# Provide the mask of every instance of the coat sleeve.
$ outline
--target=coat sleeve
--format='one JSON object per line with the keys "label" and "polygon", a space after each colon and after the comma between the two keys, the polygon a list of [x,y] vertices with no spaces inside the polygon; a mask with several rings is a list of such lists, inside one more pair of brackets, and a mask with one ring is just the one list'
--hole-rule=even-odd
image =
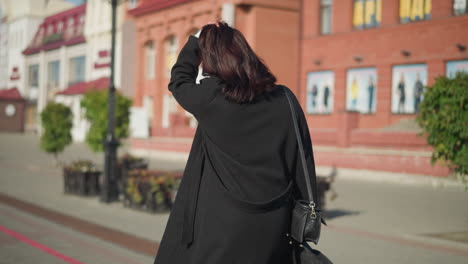
{"label": "coat sleeve", "polygon": [[[319,207],[317,191],[317,183],[315,165],[312,142],[306,118],[302,108],[299,102],[295,96],[292,96],[294,106],[296,110],[296,116],[302,141],[306,163],[308,173],[312,189],[313,197],[317,207],[315,208],[320,209]],[[295,170],[295,181],[297,185],[298,193],[300,199],[309,200],[304,172],[300,155],[298,148],[296,153],[297,153],[294,172]]]}
{"label": "coat sleeve", "polygon": [[171,70],[171,79],[168,88],[172,93],[177,102],[186,110],[194,115],[197,119],[204,108],[216,95],[216,91],[220,84],[220,80],[213,76],[201,80],[200,84],[196,84],[196,80],[198,73],[198,68],[200,63],[199,52],[198,37],[190,36],[187,42],[181,50],[176,62]]}

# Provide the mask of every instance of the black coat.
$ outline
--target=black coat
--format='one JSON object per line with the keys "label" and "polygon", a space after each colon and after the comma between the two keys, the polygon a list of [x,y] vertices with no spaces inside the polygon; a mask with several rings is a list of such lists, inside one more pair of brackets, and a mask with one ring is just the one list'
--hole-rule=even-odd
{"label": "black coat", "polygon": [[[183,178],[162,239],[154,263],[159,264],[289,264],[290,246],[286,235],[289,231],[292,197],[306,197],[305,179],[301,167],[296,139],[288,101],[280,87],[274,91],[260,95],[252,103],[240,104],[229,102],[221,93],[222,81],[214,76],[203,79],[199,84],[195,84],[199,62],[198,38],[190,36],[172,69],[169,89],[182,107],[194,115],[198,121],[198,125],[185,169]],[[296,97],[292,96],[304,144],[307,163],[315,195],[316,193],[315,169],[311,141],[307,124],[303,111]]]}

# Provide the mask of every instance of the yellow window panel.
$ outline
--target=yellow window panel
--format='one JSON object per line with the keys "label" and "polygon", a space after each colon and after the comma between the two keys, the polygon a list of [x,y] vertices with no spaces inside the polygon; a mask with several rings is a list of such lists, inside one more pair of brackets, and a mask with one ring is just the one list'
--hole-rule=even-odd
{"label": "yellow window panel", "polygon": [[417,20],[423,19],[424,15],[424,0],[413,0],[412,3],[411,9],[411,13],[410,17],[412,21]]}
{"label": "yellow window panel", "polygon": [[430,18],[432,7],[432,0],[425,0],[424,12],[426,20],[428,18]]}
{"label": "yellow window panel", "polygon": [[381,0],[377,0],[376,3],[376,21],[379,25],[381,23],[382,9],[382,7]]}
{"label": "yellow window panel", "polygon": [[373,0],[366,0],[365,5],[365,24],[368,25],[373,25],[374,23],[373,19],[375,16],[375,1]]}
{"label": "yellow window panel", "polygon": [[363,1],[359,0],[354,2],[354,10],[353,23],[354,27],[359,27],[363,26],[364,23],[363,18],[364,8]]}
{"label": "yellow window panel", "polygon": [[402,19],[409,18],[410,14],[411,6],[411,0],[400,0],[400,19]]}

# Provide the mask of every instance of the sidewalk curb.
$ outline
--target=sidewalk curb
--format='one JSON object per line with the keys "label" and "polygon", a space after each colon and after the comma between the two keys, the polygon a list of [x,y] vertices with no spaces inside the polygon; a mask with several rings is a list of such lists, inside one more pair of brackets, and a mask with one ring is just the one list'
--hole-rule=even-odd
{"label": "sidewalk curb", "polygon": [[[344,168],[337,167],[337,169],[338,173],[335,179],[368,181],[373,182],[403,184],[408,185],[431,186],[436,189],[449,188],[457,188],[463,191],[465,187],[464,184],[455,179],[433,176],[429,175],[381,171]],[[135,155],[139,155],[147,157],[151,159],[169,160],[175,162],[179,162],[183,163],[187,162],[188,154],[183,152],[136,149],[130,149],[130,152]],[[317,175],[322,176],[329,175],[333,167],[327,166],[317,166],[316,169]]]}
{"label": "sidewalk curb", "polygon": [[[408,185],[431,186],[438,189],[443,188],[456,188],[462,190],[465,188],[464,184],[454,179],[434,176],[419,174],[402,173],[383,171],[368,170],[360,169],[343,168],[337,167],[337,179],[366,181],[382,183],[391,183]],[[148,150],[140,149],[130,149],[130,152],[135,155],[139,155],[153,159],[169,160],[175,162],[185,163],[188,158],[188,153],[169,151]],[[316,166],[317,175],[321,176],[325,176],[330,174],[332,167],[328,166]]]}
{"label": "sidewalk curb", "polygon": [[[444,188],[454,188],[464,190],[465,187],[463,183],[453,179],[419,174],[401,173],[382,171],[365,170],[344,168],[337,168],[337,174],[336,179],[366,181],[380,183],[390,183],[406,185],[421,186],[430,186],[437,189]],[[317,175],[329,175],[333,167],[321,166],[317,166],[316,169]]]}

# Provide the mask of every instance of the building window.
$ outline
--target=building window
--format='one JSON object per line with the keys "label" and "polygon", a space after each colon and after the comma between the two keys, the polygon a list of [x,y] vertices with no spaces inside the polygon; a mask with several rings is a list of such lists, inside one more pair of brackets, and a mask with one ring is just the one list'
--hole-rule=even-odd
{"label": "building window", "polygon": [[381,0],[354,0],[353,24],[356,29],[371,28],[379,26],[381,21]]}
{"label": "building window", "polygon": [[431,0],[400,0],[400,23],[406,23],[430,19],[432,6],[431,4]]}
{"label": "building window", "polygon": [[53,24],[49,24],[47,32],[47,35],[49,35],[53,34],[53,26],[54,28]]}
{"label": "building window", "polygon": [[48,63],[48,85],[49,89],[54,89],[58,88],[60,77],[60,61],[56,60],[58,61],[52,61]]}
{"label": "building window", "polygon": [[155,78],[155,69],[156,57],[156,53],[153,41],[149,41],[145,46],[145,54],[146,74],[146,79],[150,80]]}
{"label": "building window", "polygon": [[463,15],[468,13],[468,10],[467,6],[468,4],[468,0],[454,0],[453,5],[453,11],[454,15]]}
{"label": "building window", "polygon": [[174,36],[170,36],[166,42],[166,52],[165,67],[166,77],[170,77],[171,75],[171,70],[177,59],[177,55],[178,43],[177,38]]}
{"label": "building window", "polygon": [[136,8],[137,4],[138,4],[138,0],[128,0],[128,9],[131,9]]}
{"label": "building window", "polygon": [[80,57],[75,57],[70,59],[69,66],[69,85],[85,81],[85,56],[78,56]]}
{"label": "building window", "polygon": [[61,21],[59,21],[57,25],[57,32],[61,32],[63,29],[63,22]]}
{"label": "building window", "polygon": [[85,23],[85,16],[83,15],[81,15],[79,19],[79,23],[77,28],[77,32],[79,32],[76,34],[82,34],[83,32],[83,31]]}
{"label": "building window", "polygon": [[29,87],[32,88],[38,88],[39,82],[39,65],[37,64],[33,65],[30,65],[29,68],[28,75],[28,79]]}
{"label": "building window", "polygon": [[72,37],[74,34],[74,19],[75,18],[71,17],[68,19],[67,26],[67,35],[68,37]]}
{"label": "building window", "polygon": [[332,0],[321,0],[320,16],[320,20],[321,34],[329,34],[331,33],[332,15]]}
{"label": "building window", "polygon": [[38,33],[35,38],[34,43],[35,46],[38,46],[42,44],[43,37],[44,33],[44,27],[40,27]]}

